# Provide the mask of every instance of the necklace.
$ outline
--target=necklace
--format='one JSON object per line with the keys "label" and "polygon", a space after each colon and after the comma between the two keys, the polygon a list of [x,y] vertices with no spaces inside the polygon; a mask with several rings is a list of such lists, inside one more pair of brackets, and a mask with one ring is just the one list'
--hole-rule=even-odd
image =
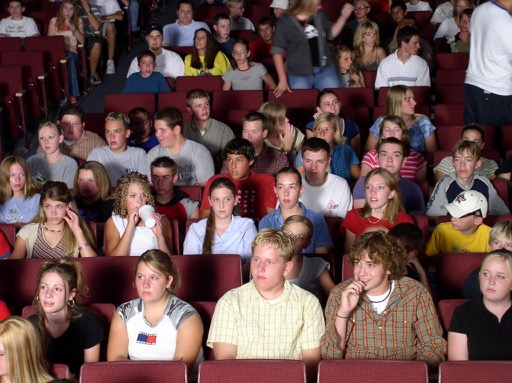
{"label": "necklace", "polygon": [[376,224],[382,220],[384,218],[377,219],[376,221],[372,221],[373,216],[369,216],[371,217],[368,217],[368,221],[372,224]]}
{"label": "necklace", "polygon": [[43,226],[46,231],[49,231],[55,233],[59,233],[63,231],[63,229],[57,230],[52,229],[48,228],[45,224]]}
{"label": "necklace", "polygon": [[389,297],[392,291],[392,288],[391,283],[389,289],[388,293],[385,298],[379,301],[372,301],[367,294],[368,298],[372,304],[378,304],[383,302],[387,300]]}

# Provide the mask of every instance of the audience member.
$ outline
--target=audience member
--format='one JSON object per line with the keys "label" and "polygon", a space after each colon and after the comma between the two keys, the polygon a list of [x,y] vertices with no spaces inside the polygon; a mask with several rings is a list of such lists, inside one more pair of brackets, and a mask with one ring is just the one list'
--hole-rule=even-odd
{"label": "audience member", "polygon": [[269,7],[273,9],[273,13],[276,19],[280,18],[283,13],[283,12],[287,10],[289,6],[289,1],[287,0],[272,0],[272,2]]}
{"label": "audience member", "polygon": [[170,222],[166,217],[156,213],[151,214],[155,224],[149,228],[139,215],[139,208],[146,205],[155,207],[154,199],[150,189],[148,179],[145,175],[135,172],[123,175],[117,182],[115,194],[114,213],[105,223],[104,242],[104,251],[106,256],[139,256],[147,250],[158,249],[170,255],[172,247],[172,234]]}
{"label": "audience member", "polygon": [[91,5],[89,0],[80,0],[77,4],[77,8],[79,16],[83,23],[85,39],[85,49],[88,55],[89,75],[89,84],[93,86],[101,84],[102,80],[98,72],[98,68],[101,57],[103,45],[106,39],[101,34],[101,13],[98,7]]}
{"label": "audience member", "polygon": [[174,186],[178,178],[178,167],[174,160],[164,156],[154,159],[150,166],[151,179],[156,211],[160,214],[165,215],[170,221],[174,219],[178,220],[179,228],[181,233],[186,233],[186,223],[188,219],[195,218],[199,218],[199,202],[190,199],[188,194]]}
{"label": "audience member", "polygon": [[315,295],[321,302],[325,302],[324,297],[328,296],[331,290],[335,285],[331,277],[330,271],[330,264],[321,257],[317,257],[303,256],[302,251],[311,243],[314,233],[314,227],[311,221],[307,217],[299,215],[295,215],[287,218],[283,223],[282,230],[289,233],[295,241],[295,246],[296,250],[291,261],[293,265],[286,278],[290,283],[294,284]]}
{"label": "audience member", "polygon": [[[386,98],[386,106],[385,115],[394,115],[402,117],[409,130],[410,148],[414,150],[425,154],[427,160],[432,159],[437,147],[436,138],[434,132],[437,129],[426,115],[415,113],[416,104],[414,91],[410,88],[398,85],[389,89]],[[380,116],[371,127],[365,147],[366,152],[374,149],[377,142],[380,125],[385,116]]]}
{"label": "audience member", "polygon": [[[425,362],[431,367],[435,367],[445,359],[446,343],[442,336],[442,331],[431,296],[426,288],[416,281],[404,276],[406,271],[403,247],[393,238],[380,231],[363,234],[350,248],[349,259],[354,266],[354,277],[338,285],[331,290],[325,313],[326,321],[326,334],[321,338],[322,355],[323,359],[384,359],[417,360]],[[403,326],[397,326],[397,322],[407,324]],[[381,334],[377,338],[368,334]]]}
{"label": "audience member", "polygon": [[228,59],[233,59],[232,55],[233,45],[235,41],[234,37],[230,37],[231,27],[231,23],[230,16],[225,13],[220,13],[214,17],[213,24],[214,33],[213,34],[214,40],[217,45],[219,49]]}
{"label": "audience member", "polygon": [[[423,194],[419,186],[412,181],[400,176],[401,169],[405,160],[408,155],[408,149],[402,141],[394,137],[390,137],[382,140],[376,148],[378,162],[379,168],[383,168],[389,171],[393,176],[398,185],[405,210],[408,214],[424,214],[426,208]],[[364,186],[365,181],[365,177],[360,177],[353,189],[354,204],[354,208],[359,208],[363,206],[365,202],[365,190]]]}
{"label": "audience member", "polygon": [[344,88],[351,87],[366,87],[365,79],[361,71],[354,66],[352,57],[353,53],[348,46],[341,45],[336,48],[335,56],[337,67],[340,83],[340,87]]}
{"label": "audience member", "polygon": [[208,150],[216,163],[220,163],[220,157],[224,148],[229,141],[236,137],[229,126],[217,120],[210,117],[211,107],[209,94],[205,91],[201,89],[195,89],[188,92],[186,97],[187,109],[191,116],[191,120],[183,126],[183,136],[187,139],[191,140],[205,146]]}
{"label": "audience member", "polygon": [[[329,145],[330,150],[328,154],[330,157],[329,172],[341,177],[350,182],[359,178],[360,172],[360,167],[358,158],[351,146],[344,144],[345,140],[341,133],[340,119],[336,114],[328,112],[322,113],[316,117],[313,128],[314,136],[323,140]],[[299,152],[296,158],[295,164],[299,172],[303,173],[303,169],[302,152]],[[324,177],[323,173],[319,176]],[[307,142],[312,139],[308,139]]]}
{"label": "audience member", "polygon": [[484,195],[474,190],[467,190],[457,195],[453,202],[443,205],[442,208],[446,210],[451,217],[451,222],[440,223],[435,228],[427,244],[426,251],[426,256],[435,256],[441,253],[446,253],[487,252],[490,250],[489,243],[489,236],[491,228],[483,223],[483,219],[487,216],[488,204]]}
{"label": "audience member", "polygon": [[144,150],[140,148],[132,147],[127,146],[127,140],[130,135],[130,123],[128,118],[124,113],[116,112],[110,112],[105,119],[105,136],[108,146],[95,147],[88,156],[87,161],[96,161],[104,165],[112,185],[116,184],[119,178],[125,174],[135,171],[141,173],[145,173],[146,169],[146,154]]}
{"label": "audience member", "polygon": [[23,0],[7,0],[7,12],[11,15],[0,20],[0,38],[5,37],[19,37],[23,38],[41,35],[33,18],[22,16],[25,9],[23,2]]}
{"label": "audience member", "polygon": [[100,345],[104,338],[103,328],[98,319],[80,304],[85,299],[88,289],[85,283],[85,277],[80,263],[66,257],[59,260],[45,262],[41,265],[37,277],[35,298],[33,304],[35,313],[29,319],[35,326],[41,337],[47,361],[51,363],[58,363],[67,365],[74,376],[79,376],[81,364],[100,362]]}
{"label": "audience member", "polygon": [[137,59],[139,71],[130,75],[127,80],[123,89],[123,93],[151,93],[158,94],[167,92],[171,92],[171,90],[163,75],[155,70],[156,64],[155,62],[156,58],[153,52],[149,50],[145,50],[138,54]]}
{"label": "audience member", "polygon": [[227,0],[226,5],[228,9],[231,23],[231,30],[235,31],[244,30],[250,30],[255,31],[255,28],[252,22],[248,18],[243,17],[244,9],[244,0]]}
{"label": "audience member", "polygon": [[87,223],[82,219],[70,192],[65,183],[58,181],[49,181],[42,187],[39,211],[33,222],[22,227],[17,234],[15,246],[10,258],[15,259],[31,258],[54,259],[70,257],[96,257],[94,237]]}
{"label": "audience member", "polygon": [[171,260],[168,254],[160,250],[148,250],[139,257],[135,272],[134,284],[136,288],[138,297],[119,306],[111,324],[108,346],[107,361],[148,360],[160,360],[164,361],[179,360],[187,364],[190,376],[197,376],[197,369],[199,364],[203,359],[203,351],[201,345],[203,333],[203,326],[201,318],[195,309],[189,304],[174,295],[181,283],[181,278],[178,268]]}
{"label": "audience member", "polygon": [[219,49],[210,32],[203,28],[195,30],[194,39],[194,44],[192,54],[188,54],[185,58],[184,62],[185,66],[185,76],[222,76],[231,66],[228,58]]}
{"label": "audience member", "polygon": [[[386,52],[380,45],[380,34],[378,25],[374,22],[370,20],[367,20],[360,23],[355,31],[355,35],[353,39],[354,53],[354,64],[358,70],[377,70],[380,62],[386,58]],[[357,0],[355,1],[366,3],[364,0]]]}
{"label": "audience member", "polygon": [[61,153],[60,148],[64,138],[61,128],[50,121],[41,124],[38,130],[38,135],[39,143],[44,153],[35,154],[29,157],[27,161],[34,181],[39,188],[47,181],[63,181],[71,189],[73,186],[74,179],[78,168],[77,163],[74,159]]}
{"label": "audience member", "polygon": [[215,179],[210,185],[208,198],[211,208],[208,218],[205,218],[198,222],[191,224],[187,232],[184,243],[183,254],[237,254],[241,256],[243,265],[250,261],[251,253],[251,245],[257,232],[253,219],[240,217],[238,214],[237,190],[233,181],[226,177],[221,177]]}
{"label": "audience member", "polygon": [[[285,279],[293,266],[292,259],[295,252],[295,244],[291,235],[276,229],[265,229],[258,233],[252,246],[252,254],[250,266],[252,279],[249,283],[228,292],[217,302],[206,345],[213,348],[215,360],[232,359],[298,359],[305,363],[309,383],[316,379],[317,365],[321,358],[320,351],[320,339],[325,330],[321,306],[314,295],[292,284]],[[247,325],[245,318],[252,318],[252,325]],[[290,323],[287,318],[294,317]],[[284,322],[290,325],[283,326]]]}
{"label": "audience member", "polygon": [[478,144],[474,142],[465,140],[461,140],[455,146],[452,151],[453,165],[455,171],[447,174],[441,179],[436,184],[427,205],[427,215],[432,216],[446,215],[446,211],[441,207],[454,201],[461,192],[469,190],[474,190],[483,194],[488,203],[489,208],[487,213],[494,215],[509,214],[510,210],[498,194],[493,186],[487,177],[475,174],[475,169],[481,166],[480,155],[480,148]]}
{"label": "audience member", "polygon": [[411,0],[406,3],[408,13],[409,12],[419,12],[423,11],[432,12],[432,9],[429,2],[425,1],[417,0]]}
{"label": "audience member", "polygon": [[128,112],[128,117],[130,124],[130,136],[127,141],[127,145],[130,146],[143,149],[146,153],[159,144],[159,142],[154,133],[153,121],[148,110],[142,107],[135,107]]}
{"label": "audience member", "polygon": [[438,5],[435,10],[431,18],[430,23],[430,24],[434,26],[434,27],[443,22],[444,20],[453,16],[455,0],[448,0]]}
{"label": "audience member", "polygon": [[[317,105],[316,112],[312,117],[315,119],[322,113],[331,112],[340,117],[341,134],[345,139],[345,144],[351,146],[358,155],[361,151],[361,144],[360,129],[356,122],[343,116],[343,112],[341,110],[340,101],[334,91],[330,90],[324,90],[318,93],[316,104]],[[313,120],[306,125],[306,137],[310,138],[314,136],[313,127],[315,121]]]}
{"label": "audience member", "polygon": [[481,294],[456,308],[451,321],[448,334],[448,361],[477,360],[512,360],[512,353],[509,346],[512,339],[509,329],[512,323],[511,311],[512,269],[512,260],[510,251],[501,250],[493,252],[484,259],[479,276],[479,281]]}
{"label": "audience member", "polygon": [[473,0],[456,0],[453,15],[453,17],[443,20],[437,30],[434,36],[434,40],[440,38],[448,38],[453,37],[460,32],[460,26],[462,18],[462,11],[468,8],[474,8]]}
{"label": "audience member", "polygon": [[354,11],[353,12],[354,18],[348,20],[343,28],[340,36],[340,40],[344,43],[350,46],[354,44],[353,48],[355,49],[354,38],[357,28],[363,23],[369,21],[368,15],[371,10],[370,3],[366,0],[353,0]]}
{"label": "audience member", "polygon": [[[268,62],[272,57],[271,52],[273,36],[275,31],[275,27],[274,23],[271,18],[267,17],[261,17],[258,22],[258,38],[249,42],[249,49],[251,53],[251,57],[257,62],[263,61]],[[287,0],[281,0],[283,1],[287,4]]]}
{"label": "audience member", "polygon": [[[148,25],[146,28],[146,33],[145,38],[149,49],[155,56],[155,66],[154,71],[161,73],[165,77],[170,77],[174,79],[185,74],[185,69],[183,61],[178,54],[168,49],[163,49],[162,45],[163,37],[163,30],[161,25],[153,23]],[[128,78],[134,73],[138,72],[140,69],[138,57],[135,57],[132,61],[126,76]]]}
{"label": "audience member", "polygon": [[496,170],[495,174],[498,178],[510,181],[511,180],[512,168],[512,157],[508,157],[510,158],[505,159],[502,163],[498,170]]}
{"label": "audience member", "polygon": [[263,90],[263,83],[265,83],[266,87],[271,90],[275,89],[276,85],[272,77],[267,71],[264,65],[252,61],[251,53],[249,49],[249,43],[244,39],[237,39],[234,44],[232,54],[233,58],[232,61],[233,65],[223,76],[223,90]]}
{"label": "audience member", "polygon": [[512,11],[512,0],[500,0],[500,2],[488,2],[477,7],[472,16],[470,57],[464,87],[464,124],[475,123],[499,126],[512,123],[512,84],[510,80],[512,72],[512,45],[509,40],[512,33],[512,23],[510,23],[510,15]]}
{"label": "audience member", "polygon": [[81,217],[87,222],[105,223],[108,218],[112,215],[114,201],[111,194],[112,186],[106,170],[102,163],[94,161],[88,161],[80,166],[74,181],[74,200],[78,208]]}
{"label": "audience member", "polygon": [[[271,51],[279,81],[274,93],[278,98],[286,91],[291,92],[291,89],[315,88],[321,91],[325,88],[339,88],[339,83],[335,65],[331,50],[326,42],[338,36],[354,8],[352,4],[346,4],[342,7],[340,15],[333,26],[321,8],[317,8],[317,2],[310,0],[297,0],[284,12],[276,26],[276,31],[273,37]],[[287,54],[286,71],[283,57]]]}
{"label": "audience member", "polygon": [[[485,133],[482,127],[477,124],[468,124],[463,129],[461,135],[461,140],[471,141],[477,144],[482,151],[485,144]],[[498,169],[498,165],[495,161],[481,157],[480,159],[481,165],[475,169],[475,174],[484,176],[490,179],[495,179],[495,173]],[[455,171],[453,164],[453,158],[449,156],[442,159],[437,166],[433,169],[435,177],[435,181],[437,182],[447,174]]]}
{"label": "audience member", "polygon": [[200,28],[205,29],[209,32],[210,30],[207,24],[203,22],[193,20],[193,15],[195,4],[192,0],[179,0],[177,7],[177,19],[174,23],[168,24],[163,27],[163,41],[162,45],[165,47],[174,46],[190,46],[194,45],[195,33]]}
{"label": "audience member", "polygon": [[210,177],[215,174],[214,163],[211,155],[206,147],[191,140],[185,138],[182,131],[183,127],[183,118],[181,113],[177,108],[171,107],[167,107],[158,111],[155,115],[155,134],[159,141],[159,145],[150,150],[147,154],[147,172],[149,175],[149,168],[152,161],[157,157],[166,156],[172,159],[177,163],[179,177],[176,183],[178,185],[195,185],[204,186]]}
{"label": "audience member", "polygon": [[66,52],[66,68],[68,89],[66,94],[68,98],[68,103],[74,105],[78,103],[78,98],[80,95],[78,80],[77,66],[80,59],[78,53],[78,44],[85,44],[85,39],[84,24],[78,13],[78,9],[74,0],[63,0],[58,11],[57,16],[50,20],[48,28],[48,36],[64,36]]}
{"label": "audience member", "polygon": [[416,86],[431,86],[429,67],[426,61],[418,55],[420,47],[420,34],[419,30],[411,26],[404,26],[398,29],[396,36],[398,49],[380,62],[378,68],[375,83],[375,89],[377,90],[381,87],[389,87],[397,85]]}
{"label": "audience member", "polygon": [[[380,145],[383,139],[394,137],[402,141],[407,149],[410,145],[409,131],[404,121],[400,116],[390,115],[382,119],[379,130],[379,137],[376,146]],[[427,176],[427,163],[422,154],[411,148],[408,156],[406,156],[400,171],[400,176],[413,181],[425,181]],[[366,153],[361,163],[361,176],[366,176],[369,171],[379,167],[377,150],[373,149]]]}
{"label": "audience member", "polygon": [[285,220],[290,217],[297,215],[309,218],[315,229],[309,245],[304,247],[302,251],[306,253],[326,254],[333,245],[325,219],[319,214],[307,208],[299,199],[304,190],[302,184],[302,177],[295,168],[283,168],[276,174],[274,190],[277,196],[279,204],[275,210],[261,219],[258,227],[260,231],[266,228],[281,229]]}
{"label": "audience member", "polygon": [[48,362],[44,359],[42,343],[34,327],[28,320],[18,316],[13,316],[0,321],[0,349],[2,356],[2,370],[0,370],[0,381],[8,383],[26,382],[37,383],[47,383],[52,382],[54,378],[48,372]]}
{"label": "audience member", "polygon": [[[275,209],[277,201],[277,197],[273,187],[274,185],[274,179],[269,174],[252,172],[251,169],[255,156],[254,148],[248,140],[241,138],[235,138],[227,143],[223,153],[223,157],[229,173],[227,177],[235,184],[239,201],[240,214],[241,216],[260,220]],[[201,205],[200,218],[207,218],[210,213],[209,188],[213,181],[218,178],[227,176],[224,174],[217,174],[209,179],[204,191]]]}
{"label": "audience member", "polygon": [[352,197],[349,185],[345,179],[328,171],[331,161],[331,153],[329,145],[323,139],[317,138],[311,138],[306,141],[303,147],[302,156],[302,160],[304,171],[302,178],[304,190],[301,197],[301,201],[310,209],[323,216],[336,217],[340,217],[345,218],[347,211],[351,209],[353,204]]}
{"label": "audience member", "polygon": [[389,171],[384,168],[380,168],[370,171],[364,181],[365,202],[363,208],[355,208],[347,213],[342,225],[345,230],[345,252],[348,253],[353,242],[365,232],[380,230],[387,231],[399,223],[413,223],[412,219],[407,213],[404,207],[402,200],[399,186],[395,178]]}
{"label": "audience member", "polygon": [[455,36],[447,38],[441,45],[439,48],[440,52],[456,53],[460,53],[469,52],[470,46],[470,33],[471,17],[473,12],[473,8],[467,8],[462,11],[460,18],[459,32]]}

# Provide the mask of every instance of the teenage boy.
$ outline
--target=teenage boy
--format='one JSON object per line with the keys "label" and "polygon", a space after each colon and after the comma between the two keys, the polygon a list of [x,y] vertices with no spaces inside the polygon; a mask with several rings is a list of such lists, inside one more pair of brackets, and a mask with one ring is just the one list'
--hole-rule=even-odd
{"label": "teenage boy", "polygon": [[235,137],[233,132],[230,127],[223,123],[210,117],[211,107],[209,94],[205,91],[201,89],[195,89],[188,92],[186,97],[187,109],[191,116],[191,120],[183,126],[183,134],[186,138],[201,144],[205,146],[210,152],[214,160],[218,161],[226,144]]}
{"label": "teenage boy", "polygon": [[[222,13],[217,15],[216,15],[213,21],[213,26],[214,32],[213,36],[216,43],[220,50],[230,59],[232,59],[232,50],[235,40],[234,38],[230,37],[231,27],[231,23],[229,15]],[[252,51],[251,54],[252,57]]]}
{"label": "teenage boy", "polygon": [[171,107],[167,107],[160,110],[156,113],[154,118],[155,134],[159,141],[159,145],[150,150],[147,155],[147,170],[146,174],[150,174],[150,165],[152,161],[158,157],[166,156],[174,160],[178,166],[178,172],[179,176],[176,185],[195,185],[204,186],[210,177],[214,176],[214,163],[210,153],[206,147],[191,140],[186,139],[182,133],[183,119],[181,112],[177,108]]}
{"label": "teenage boy", "polygon": [[302,150],[302,162],[304,169],[304,173],[302,179],[304,187],[304,191],[301,197],[301,202],[310,209],[323,216],[340,217],[345,218],[347,211],[352,209],[353,201],[349,185],[346,180],[341,177],[327,172],[330,165],[331,159],[330,148],[326,141],[320,138],[313,137],[305,141]]}
{"label": "teenage boy", "polygon": [[231,30],[235,31],[240,30],[250,30],[255,31],[255,28],[252,22],[247,18],[243,17],[244,9],[244,4],[243,0],[228,0],[226,3],[229,12],[229,16],[231,21]]}
{"label": "teenage boy", "polygon": [[[261,220],[266,215],[274,211],[277,203],[277,199],[274,189],[274,178],[268,174],[251,172],[251,167],[254,161],[255,155],[254,149],[252,145],[248,140],[241,138],[236,138],[228,142],[223,152],[223,156],[228,169],[230,179],[235,183],[239,200],[240,216]],[[212,182],[217,178],[227,176],[224,174],[218,174],[209,179],[204,191],[201,206],[200,217],[204,218],[208,217],[210,211],[209,194],[209,189]]]}
{"label": "teenage boy", "polygon": [[251,58],[256,62],[261,62],[266,59],[268,60],[273,58],[270,52],[272,47],[272,43],[273,35],[275,31],[275,26],[272,20],[268,17],[263,17],[259,19],[258,28],[258,38],[255,40],[249,42],[249,46],[251,54]]}
{"label": "teenage boy", "polygon": [[484,195],[488,202],[490,215],[510,214],[510,210],[499,196],[487,177],[475,174],[475,170],[481,166],[480,153],[480,148],[478,144],[472,141],[462,140],[457,143],[452,151],[452,162],[455,172],[450,173],[445,175],[435,186],[427,206],[427,215],[432,216],[447,215],[447,211],[441,207],[453,201],[462,191],[473,190],[478,191]]}
{"label": "teenage boy", "polygon": [[209,31],[211,30],[206,23],[193,20],[194,2],[190,0],[180,0],[177,5],[177,11],[176,11],[178,19],[173,23],[165,25],[163,29],[163,47],[176,46],[194,46],[194,34],[197,29],[204,28]]}
{"label": "teenage boy", "polygon": [[[431,296],[427,289],[419,281],[404,277],[406,270],[402,247],[395,239],[381,231],[364,233],[353,244],[348,258],[354,266],[354,276],[331,290],[325,312],[326,322],[326,332],[321,342],[322,359],[386,359],[417,360],[425,362],[431,367],[435,367],[445,359],[446,344]],[[398,322],[405,325],[397,326]]]}
{"label": "teenage boy", "polygon": [[[400,176],[400,171],[406,158],[409,154],[409,151],[402,141],[394,137],[383,139],[376,149],[378,158],[379,167],[387,169],[395,178],[398,184],[401,194],[403,204],[405,209],[408,214],[415,212],[421,214],[425,213],[425,204],[422,192],[418,185],[411,181]],[[354,208],[362,208],[365,203],[364,181],[366,177],[360,177],[353,189]]]}
{"label": "teenage boy", "polygon": [[155,198],[155,205],[157,212],[166,216],[170,220],[175,219],[179,222],[180,233],[186,233],[186,225],[187,219],[195,218],[199,218],[199,202],[191,200],[187,194],[178,188],[175,188],[175,184],[178,179],[178,168],[176,162],[168,157],[163,156],[157,158],[151,162],[150,167],[151,179],[153,190],[153,194]]}
{"label": "teenage boy", "polygon": [[[185,70],[183,61],[178,54],[167,49],[162,49],[163,34],[163,30],[161,25],[153,23],[146,27],[146,41],[150,50],[155,54],[155,62],[156,64],[155,71],[160,73],[165,77],[170,77],[174,79],[179,76],[184,76]],[[127,73],[127,77],[134,73],[138,72],[139,70],[137,58],[135,57],[132,61],[129,69]]]}
{"label": "teenage boy", "polygon": [[320,341],[325,329],[322,312],[318,299],[312,294],[288,282],[286,278],[293,265],[291,261],[295,252],[295,244],[291,235],[283,231],[275,229],[264,229],[257,234],[252,245],[252,255],[250,263],[250,271],[252,278],[250,282],[225,294],[217,303],[208,336],[207,346],[213,348],[215,360],[234,359],[294,359],[304,361],[309,382],[316,381],[317,364],[320,360]]}
{"label": "teenage boy", "polygon": [[7,10],[11,16],[0,20],[0,37],[20,37],[22,38],[40,35],[39,31],[34,19],[22,15],[25,10],[22,0],[9,0]]}
{"label": "teenage boy", "polygon": [[139,71],[130,75],[123,89],[123,93],[151,93],[158,94],[166,92],[172,92],[164,77],[161,73],[155,71],[156,63],[155,65],[156,58],[154,53],[149,50],[145,50],[138,54],[137,59]]}
{"label": "teenage boy", "polygon": [[143,149],[127,146],[127,140],[130,136],[129,119],[124,113],[114,112],[110,112],[105,120],[105,136],[108,146],[103,146],[92,149],[86,161],[96,161],[102,164],[105,168],[113,187],[117,184],[118,179],[125,174],[135,171],[146,175],[146,153]]}
{"label": "teenage boy", "polygon": [[[465,140],[474,142],[483,150],[485,143],[485,133],[479,124],[469,124],[464,127],[461,134],[461,140]],[[475,174],[484,176],[490,179],[494,179],[496,170],[498,170],[498,165],[495,161],[481,157],[481,166],[475,169]],[[437,182],[447,174],[455,171],[455,170],[452,164],[453,158],[450,156],[442,159],[440,163],[433,169],[435,176],[435,181]]]}
{"label": "teenage boy", "polygon": [[427,244],[425,254],[428,256],[434,256],[441,253],[466,252],[489,252],[489,237],[491,228],[483,223],[483,219],[487,216],[488,206],[487,200],[484,195],[474,190],[468,190],[459,194],[452,203],[443,205],[443,208],[451,215],[451,222],[440,223],[434,230]]}

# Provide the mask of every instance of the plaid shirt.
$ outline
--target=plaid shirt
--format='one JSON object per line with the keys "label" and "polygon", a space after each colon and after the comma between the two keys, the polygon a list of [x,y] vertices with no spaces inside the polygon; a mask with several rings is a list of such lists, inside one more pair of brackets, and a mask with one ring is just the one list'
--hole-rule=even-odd
{"label": "plaid shirt", "polygon": [[371,305],[366,295],[362,296],[347,322],[346,345],[343,353],[337,346],[337,334],[335,326],[336,314],[341,304],[341,294],[352,281],[351,279],[341,283],[331,290],[325,313],[326,319],[326,332],[321,341],[322,359],[384,359],[417,360],[424,361],[431,366],[436,366],[445,359],[446,343],[442,336],[442,331],[432,299],[427,290],[418,282],[406,277],[395,281],[395,287],[389,299],[388,305],[381,315],[372,310]]}

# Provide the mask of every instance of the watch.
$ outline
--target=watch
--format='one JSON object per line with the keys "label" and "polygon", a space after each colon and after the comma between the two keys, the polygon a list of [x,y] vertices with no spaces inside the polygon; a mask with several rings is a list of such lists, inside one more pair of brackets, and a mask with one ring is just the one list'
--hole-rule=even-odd
{"label": "watch", "polygon": [[91,10],[86,13],[89,15],[94,15],[94,14],[92,10]]}

